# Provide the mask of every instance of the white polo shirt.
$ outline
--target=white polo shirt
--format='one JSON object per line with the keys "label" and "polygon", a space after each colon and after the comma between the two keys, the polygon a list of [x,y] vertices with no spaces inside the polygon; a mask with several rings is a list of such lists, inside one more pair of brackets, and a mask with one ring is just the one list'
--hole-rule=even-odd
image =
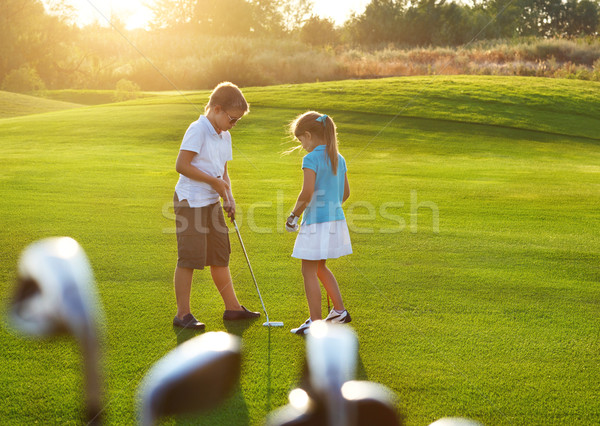
{"label": "white polo shirt", "polygon": [[[231,135],[227,130],[218,134],[206,116],[201,115],[198,120],[190,124],[183,138],[180,150],[192,151],[196,153],[192,160],[191,165],[213,177],[223,177],[226,163],[232,160],[232,146]],[[179,200],[187,200],[191,207],[203,207],[219,201],[219,195],[209,184],[191,179],[181,174],[175,188]]]}

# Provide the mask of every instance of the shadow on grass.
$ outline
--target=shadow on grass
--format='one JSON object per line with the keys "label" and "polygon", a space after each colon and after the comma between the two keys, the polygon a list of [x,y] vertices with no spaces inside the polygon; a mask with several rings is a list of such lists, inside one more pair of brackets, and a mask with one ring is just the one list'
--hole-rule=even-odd
{"label": "shadow on grass", "polygon": [[186,341],[194,337],[204,333],[204,330],[199,330],[189,329],[173,326],[173,332],[174,332],[177,339],[177,345],[180,345]]}
{"label": "shadow on grass", "polygon": [[368,375],[365,369],[360,352],[357,356],[357,362],[355,376],[355,380],[369,381]]}
{"label": "shadow on grass", "polygon": [[221,425],[249,425],[249,417],[247,405],[239,383],[229,398],[217,407],[205,413],[193,416],[183,416],[171,418],[175,423],[165,423],[165,424],[188,425],[204,425],[208,426]]}
{"label": "shadow on grass", "polygon": [[[174,423],[167,422],[164,424],[189,425],[247,425],[249,422],[249,417],[247,405],[239,382],[231,394],[222,404],[207,412],[198,415],[173,417],[169,419]],[[204,330],[185,329],[173,326],[173,330],[177,338],[177,344],[179,345],[192,338],[204,333]],[[224,322],[228,333],[241,337],[245,330],[252,325],[253,321],[241,321],[237,322]]]}
{"label": "shadow on grass", "polygon": [[228,333],[235,335],[242,338],[245,331],[250,327],[260,320],[260,317],[255,319],[248,320],[230,321],[223,321],[225,327]]}

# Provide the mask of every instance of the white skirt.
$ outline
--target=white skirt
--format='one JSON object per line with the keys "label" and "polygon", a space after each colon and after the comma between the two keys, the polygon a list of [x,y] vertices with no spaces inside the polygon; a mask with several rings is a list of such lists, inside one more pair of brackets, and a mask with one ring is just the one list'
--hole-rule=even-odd
{"label": "white skirt", "polygon": [[349,232],[346,220],[334,221],[304,225],[301,226],[293,250],[292,257],[307,260],[320,260],[334,258],[338,258],[352,253],[352,249]]}

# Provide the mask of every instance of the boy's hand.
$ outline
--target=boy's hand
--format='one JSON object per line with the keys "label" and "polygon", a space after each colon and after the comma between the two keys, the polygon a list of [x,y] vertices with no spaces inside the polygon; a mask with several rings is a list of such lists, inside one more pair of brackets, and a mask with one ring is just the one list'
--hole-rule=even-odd
{"label": "boy's hand", "polygon": [[229,191],[230,187],[227,182],[222,179],[222,178],[219,177],[215,179],[211,185],[215,191],[219,194],[219,196],[225,200],[227,200],[227,191]]}
{"label": "boy's hand", "polygon": [[297,231],[299,227],[297,223],[299,218],[300,217],[296,216],[292,213],[288,218],[285,225],[287,231],[290,232],[295,232]]}
{"label": "boy's hand", "polygon": [[223,204],[223,208],[226,212],[231,222],[233,222],[235,218],[235,213],[236,207],[235,200],[232,198],[225,198]]}

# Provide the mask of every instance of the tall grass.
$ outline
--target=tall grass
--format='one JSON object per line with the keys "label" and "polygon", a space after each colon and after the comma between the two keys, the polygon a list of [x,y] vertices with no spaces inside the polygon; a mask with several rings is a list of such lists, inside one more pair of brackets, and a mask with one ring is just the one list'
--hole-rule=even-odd
{"label": "tall grass", "polygon": [[143,90],[187,90],[210,89],[223,80],[231,80],[244,87],[322,81],[420,75],[509,75],[571,78],[600,81],[600,41],[596,39],[525,39],[486,41],[455,48],[406,48],[390,45],[372,49],[354,47],[346,45],[320,47],[310,46],[292,37],[272,38],[248,37],[215,37],[170,33],[166,31],[158,33],[132,32],[130,41],[136,46],[135,50],[121,37],[113,38],[114,49],[105,49],[102,53],[84,60],[78,71],[81,78],[76,81],[65,81],[66,88],[107,89],[114,90],[117,82],[124,79],[135,83]]}
{"label": "tall grass", "polygon": [[503,41],[487,42],[459,48],[432,48],[402,49],[391,46],[372,51],[364,51],[353,49],[340,52],[338,59],[343,65],[347,78],[368,78],[394,76],[427,75],[454,75],[458,74],[477,75],[508,75],[571,78],[600,81],[600,40],[571,40],[555,39],[549,40],[527,39],[509,42]]}
{"label": "tall grass", "polygon": [[119,77],[134,81],[146,90],[172,90],[174,85],[179,89],[210,89],[223,80],[235,81],[239,86],[263,86],[284,83],[296,83],[345,78],[344,70],[330,51],[310,47],[298,41],[287,39],[276,40],[272,39],[234,37],[204,37],[200,40],[165,37],[146,45],[142,44],[140,48],[141,52],[160,52],[136,59]]}

